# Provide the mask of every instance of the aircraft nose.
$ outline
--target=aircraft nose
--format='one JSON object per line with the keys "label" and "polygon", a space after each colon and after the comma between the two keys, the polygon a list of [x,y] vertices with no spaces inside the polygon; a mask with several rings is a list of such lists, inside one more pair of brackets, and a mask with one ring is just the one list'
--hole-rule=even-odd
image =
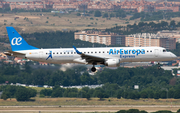
{"label": "aircraft nose", "polygon": [[171,53],[171,56],[173,60],[177,59],[177,56],[175,54]]}

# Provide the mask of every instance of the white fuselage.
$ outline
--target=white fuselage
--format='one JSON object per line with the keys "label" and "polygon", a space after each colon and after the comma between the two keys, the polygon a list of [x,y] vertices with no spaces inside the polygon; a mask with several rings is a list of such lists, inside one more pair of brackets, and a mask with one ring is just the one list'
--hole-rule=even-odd
{"label": "white fuselage", "polygon": [[[176,55],[172,54],[174,53],[168,52],[164,49],[166,48],[158,47],[103,47],[101,48],[78,48],[79,51],[85,54],[100,57],[106,59],[119,59],[120,61],[120,63],[125,62],[138,62],[157,61],[167,61],[176,59]],[[17,55],[17,57],[25,58],[30,59],[36,61],[51,63],[57,63],[55,64],[65,63],[69,63],[92,64],[83,59],[82,59],[80,55],[75,52],[74,48],[57,48],[55,49],[45,49],[25,50],[17,51],[15,52],[26,54],[24,55]],[[52,54],[51,55],[51,56],[48,55]]]}

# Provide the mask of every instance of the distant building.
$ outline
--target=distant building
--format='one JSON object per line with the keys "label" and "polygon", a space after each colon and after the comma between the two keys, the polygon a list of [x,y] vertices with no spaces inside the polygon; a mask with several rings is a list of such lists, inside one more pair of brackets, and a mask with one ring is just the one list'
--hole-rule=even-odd
{"label": "distant building", "polygon": [[176,12],[180,11],[180,10],[179,6],[168,7],[166,6],[155,6],[155,11],[161,11],[159,10],[170,12]]}
{"label": "distant building", "polygon": [[87,41],[93,43],[98,43],[108,45],[125,45],[125,37],[124,35],[120,35],[112,33],[112,34],[105,33],[94,31],[96,32],[82,31],[80,32],[76,32],[74,33],[74,37],[75,39],[79,39],[85,41]]}
{"label": "distant building", "polygon": [[172,38],[175,38],[176,40],[176,42],[180,43],[180,31],[172,30],[174,31],[166,30],[161,30],[163,31],[159,31],[156,33],[160,36],[164,36]]}
{"label": "distant building", "polygon": [[140,6],[137,8],[137,12],[143,12],[141,11],[146,12],[154,12],[155,9],[154,6],[150,5],[143,5],[145,6]]}
{"label": "distant building", "polygon": [[77,9],[82,10],[97,10],[108,11],[113,10],[122,9],[126,11],[139,12],[148,12],[157,11],[161,10],[166,11],[176,12],[180,11],[180,7],[179,9],[180,4],[179,0],[176,1],[178,2],[172,1],[166,2],[165,0],[156,2],[155,0],[151,2],[150,2],[146,0],[32,0],[28,2],[27,2],[24,0],[9,0],[4,1],[0,0],[0,8],[9,8],[9,6],[11,10],[16,9],[23,9],[27,10],[44,9],[63,10],[67,10],[68,9],[73,10]]}
{"label": "distant building", "polygon": [[144,33],[141,34],[140,32],[139,34],[129,35],[125,37],[125,46],[136,47],[163,47],[167,49],[176,49],[176,40],[175,38],[163,37],[161,35],[161,37],[156,34]]}
{"label": "distant building", "polygon": [[16,9],[24,9],[29,10],[32,9],[30,10],[34,9],[32,10],[37,9],[42,9],[46,7],[44,6],[43,2],[37,1],[33,1],[35,2],[11,2],[9,5],[9,6],[11,10]]}
{"label": "distant building", "polygon": [[68,87],[61,86],[59,87],[66,88],[75,88],[80,89],[84,87],[89,87],[90,89],[94,89],[100,87],[102,87],[104,85],[102,84],[98,85],[86,85],[74,86],[66,86]]}

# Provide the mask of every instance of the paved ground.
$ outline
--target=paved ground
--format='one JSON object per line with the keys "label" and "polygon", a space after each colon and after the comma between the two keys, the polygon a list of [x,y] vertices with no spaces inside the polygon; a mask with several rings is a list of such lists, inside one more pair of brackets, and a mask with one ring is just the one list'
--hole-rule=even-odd
{"label": "paved ground", "polygon": [[135,109],[144,110],[148,112],[154,112],[160,110],[170,110],[174,112],[176,112],[180,107],[180,105],[176,106],[166,105],[98,105],[100,106],[86,105],[88,106],[84,105],[86,106],[0,106],[0,113],[12,113],[10,112],[17,113],[43,113],[62,112],[60,113],[65,112],[115,112],[121,110]]}

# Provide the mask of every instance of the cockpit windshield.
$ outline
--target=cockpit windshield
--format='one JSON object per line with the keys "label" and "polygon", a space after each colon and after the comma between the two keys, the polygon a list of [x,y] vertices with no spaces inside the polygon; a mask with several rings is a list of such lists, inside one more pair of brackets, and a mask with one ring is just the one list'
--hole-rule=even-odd
{"label": "cockpit windshield", "polygon": [[167,52],[166,49],[163,49],[163,52]]}

